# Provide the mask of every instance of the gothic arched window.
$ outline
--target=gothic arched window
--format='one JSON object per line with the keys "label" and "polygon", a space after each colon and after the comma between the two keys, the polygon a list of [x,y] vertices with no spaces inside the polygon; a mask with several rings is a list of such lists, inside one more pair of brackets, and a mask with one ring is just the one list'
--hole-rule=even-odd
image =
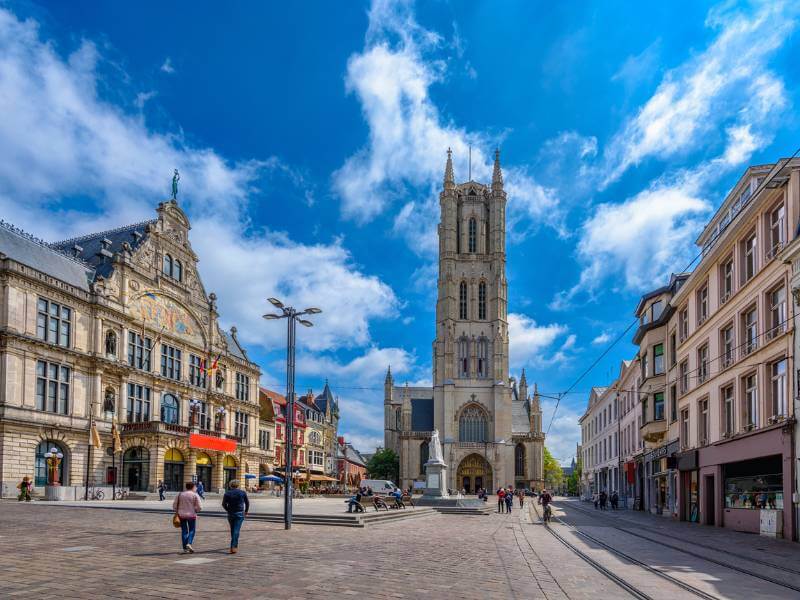
{"label": "gothic arched window", "polygon": [[459,377],[469,377],[469,343],[467,337],[462,337],[458,342],[458,365]]}
{"label": "gothic arched window", "polygon": [[520,443],[516,445],[515,450],[515,477],[525,477],[525,449],[524,445]]}
{"label": "gothic arched window", "polygon": [[482,336],[477,343],[477,375],[481,378],[486,378],[488,375],[488,339]]}
{"label": "gothic arched window", "polygon": [[487,420],[485,412],[478,405],[472,405],[464,409],[459,419],[459,442],[474,442],[483,443],[487,441],[486,431],[487,429]]}
{"label": "gothic arched window", "polygon": [[399,407],[396,411],[395,420],[396,430],[399,431],[402,429],[401,424],[401,410]]}
{"label": "gothic arched window", "polygon": [[468,252],[473,253],[477,252],[477,224],[475,218],[470,218],[468,226]]}
{"label": "gothic arched window", "polygon": [[424,467],[425,463],[429,460],[429,443],[425,440],[420,446],[420,459],[419,472],[424,474],[425,470]]}
{"label": "gothic arched window", "polygon": [[172,258],[169,254],[165,254],[163,258],[163,273],[169,276],[172,276],[172,272],[173,264]]}
{"label": "gothic arched window", "polygon": [[478,298],[478,320],[486,320],[486,283],[482,281],[479,283]]}
{"label": "gothic arched window", "polygon": [[179,424],[179,407],[177,398],[171,394],[163,394],[161,405],[161,420],[163,423],[174,424]]}
{"label": "gothic arched window", "polygon": [[178,281],[182,281],[182,265],[181,260],[175,259],[174,263],[173,274],[174,279]]}
{"label": "gothic arched window", "polygon": [[461,281],[459,288],[459,318],[465,321],[468,317],[467,304],[467,285],[465,281]]}

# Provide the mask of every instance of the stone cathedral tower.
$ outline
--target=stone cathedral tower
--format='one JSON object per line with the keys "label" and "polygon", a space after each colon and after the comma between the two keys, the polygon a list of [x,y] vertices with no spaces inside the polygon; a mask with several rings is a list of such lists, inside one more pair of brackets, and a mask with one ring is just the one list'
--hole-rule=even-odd
{"label": "stone cathedral tower", "polygon": [[449,149],[440,199],[438,296],[436,311],[436,335],[433,345],[433,388],[395,388],[391,372],[387,373],[384,401],[386,420],[385,444],[401,454],[401,484],[407,486],[421,476],[431,429],[438,429],[449,471],[448,487],[473,493],[478,487],[493,489],[501,485],[539,488],[542,484],[542,448],[541,417],[538,394],[528,399],[524,370],[518,388],[509,375],[509,345],[505,243],[506,201],[499,155],[496,150],[491,186],[472,181],[456,184],[451,155]]}

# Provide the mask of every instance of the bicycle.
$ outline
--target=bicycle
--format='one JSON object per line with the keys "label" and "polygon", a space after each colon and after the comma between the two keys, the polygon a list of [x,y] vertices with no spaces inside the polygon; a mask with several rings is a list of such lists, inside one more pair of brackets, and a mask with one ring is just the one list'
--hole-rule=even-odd
{"label": "bicycle", "polygon": [[118,490],[115,495],[115,499],[120,500],[127,500],[129,496],[129,491],[127,490]]}
{"label": "bicycle", "polygon": [[543,513],[543,519],[545,523],[550,522],[552,515],[552,510],[549,504],[548,504],[544,506]]}
{"label": "bicycle", "polygon": [[100,501],[104,499],[105,496],[103,491],[98,488],[93,487],[89,489],[88,498],[90,500],[96,500]]}

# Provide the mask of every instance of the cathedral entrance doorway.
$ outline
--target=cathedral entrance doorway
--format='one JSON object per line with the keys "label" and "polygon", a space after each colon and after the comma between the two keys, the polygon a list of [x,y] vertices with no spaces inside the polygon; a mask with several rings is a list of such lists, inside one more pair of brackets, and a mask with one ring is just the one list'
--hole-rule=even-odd
{"label": "cathedral entrance doorway", "polygon": [[492,485],[492,471],[491,467],[484,457],[478,454],[470,454],[462,460],[458,467],[456,480],[464,491],[469,494],[475,494],[479,488],[483,488],[488,489],[491,493]]}

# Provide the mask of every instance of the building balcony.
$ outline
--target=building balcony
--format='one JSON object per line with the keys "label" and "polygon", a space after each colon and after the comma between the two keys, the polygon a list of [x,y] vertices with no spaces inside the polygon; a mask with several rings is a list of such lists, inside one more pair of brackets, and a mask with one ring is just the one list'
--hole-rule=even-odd
{"label": "building balcony", "polygon": [[135,422],[123,423],[121,428],[122,434],[133,433],[168,433],[176,435],[189,435],[191,427],[174,424],[164,423],[160,421],[146,421],[144,422]]}
{"label": "building balcony", "polygon": [[664,441],[669,428],[668,421],[665,419],[646,422],[640,429],[642,438],[646,443],[655,444]]}

